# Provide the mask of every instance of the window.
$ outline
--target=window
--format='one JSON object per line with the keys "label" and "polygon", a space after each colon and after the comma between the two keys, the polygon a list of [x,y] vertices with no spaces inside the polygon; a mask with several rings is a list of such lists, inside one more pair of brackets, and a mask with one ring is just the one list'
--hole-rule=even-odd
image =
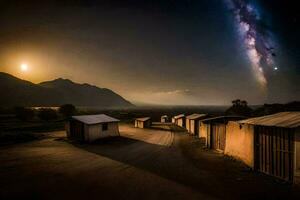
{"label": "window", "polygon": [[104,131],[108,130],[108,124],[107,123],[103,123],[102,126],[102,131]]}

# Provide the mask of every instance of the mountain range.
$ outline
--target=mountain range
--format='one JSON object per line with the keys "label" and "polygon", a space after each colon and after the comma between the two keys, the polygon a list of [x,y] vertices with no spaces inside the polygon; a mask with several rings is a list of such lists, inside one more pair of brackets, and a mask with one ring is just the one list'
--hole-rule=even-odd
{"label": "mountain range", "polygon": [[135,106],[122,97],[111,90],[106,88],[100,88],[86,83],[82,84],[76,83],[68,79],[59,78],[51,81],[47,81],[37,84],[24,80],[20,79],[9,74],[8,73],[0,72],[0,89],[1,95],[0,102],[0,106],[4,107],[15,106],[58,106],[64,104],[74,104],[75,106],[98,107],[108,108],[115,107],[130,107]]}

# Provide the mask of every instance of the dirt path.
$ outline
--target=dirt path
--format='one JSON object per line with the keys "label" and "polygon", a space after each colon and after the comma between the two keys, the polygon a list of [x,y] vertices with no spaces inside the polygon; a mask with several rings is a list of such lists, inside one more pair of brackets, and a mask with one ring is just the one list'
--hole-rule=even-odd
{"label": "dirt path", "polygon": [[[289,191],[293,191],[293,187],[283,185],[270,180],[265,181],[265,176],[254,174],[248,171],[244,172],[242,167],[237,163],[225,158],[219,154],[204,151],[199,147],[198,140],[183,133],[176,133],[164,130],[137,129],[123,124],[120,128],[121,137],[103,140],[93,144],[68,143],[64,138],[64,132],[57,132],[49,138],[34,142],[7,147],[0,149],[0,199],[16,198],[59,199],[66,198],[81,199],[85,198],[94,199],[104,198],[119,199],[221,199],[252,199],[265,195],[265,197],[275,197],[264,193],[262,188],[256,189],[256,183],[261,187],[266,186],[267,192],[277,189],[283,190],[278,197],[285,194]],[[169,129],[165,127],[161,129]]]}

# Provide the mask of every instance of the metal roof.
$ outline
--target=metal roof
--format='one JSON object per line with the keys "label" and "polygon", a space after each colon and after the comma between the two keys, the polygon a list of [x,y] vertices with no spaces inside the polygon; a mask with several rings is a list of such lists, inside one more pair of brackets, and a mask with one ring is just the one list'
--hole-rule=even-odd
{"label": "metal roof", "polygon": [[289,128],[293,128],[300,127],[300,112],[282,112],[274,114],[260,117],[250,118],[245,120],[241,120],[237,122],[239,123],[246,124],[258,125],[267,126],[271,126]]}
{"label": "metal roof", "polygon": [[193,114],[188,116],[185,118],[193,120],[205,117],[206,116],[208,115],[204,114],[199,114],[195,113]]}
{"label": "metal roof", "polygon": [[77,120],[86,124],[93,124],[104,123],[115,122],[119,122],[119,120],[111,117],[104,114],[100,114],[96,115],[84,115],[76,116],[72,116],[73,119]]}
{"label": "metal roof", "polygon": [[185,117],[185,114],[179,114],[181,115],[177,115],[172,118],[177,119]]}
{"label": "metal roof", "polygon": [[146,121],[152,119],[149,117],[145,117],[141,118],[136,118],[137,121]]}
{"label": "metal roof", "polygon": [[219,116],[215,117],[207,118],[200,121],[206,123],[213,122],[225,122],[233,120],[240,120],[244,118],[245,117],[239,116]]}

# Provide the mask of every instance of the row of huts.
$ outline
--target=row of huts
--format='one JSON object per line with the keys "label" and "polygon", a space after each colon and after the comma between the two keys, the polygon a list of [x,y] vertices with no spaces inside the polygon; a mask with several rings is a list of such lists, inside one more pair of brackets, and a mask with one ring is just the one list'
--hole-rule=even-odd
{"label": "row of huts", "polygon": [[236,158],[242,161],[252,168],[258,171],[292,182],[300,182],[300,112],[282,112],[276,114],[253,118],[245,119],[239,116],[228,116],[210,117],[204,114],[194,114],[187,116],[181,114],[173,117],[172,122],[177,125],[186,129],[190,134],[200,138],[208,148],[217,150],[225,154]]}
{"label": "row of huts", "polygon": [[[282,112],[276,114],[253,118],[245,119],[239,116],[227,116],[211,117],[205,114],[194,114],[187,116],[183,114],[172,117],[172,122],[177,125],[186,129],[188,133],[201,139],[205,144],[209,148],[217,150],[227,155],[232,156],[242,161],[255,170],[292,182],[300,182],[300,112]],[[90,115],[74,116],[66,123],[67,136],[78,140],[91,142],[103,137],[114,136],[119,136],[118,120],[106,115],[103,114],[99,115]],[[146,128],[151,126],[151,118],[139,118],[135,120],[135,127]],[[168,121],[167,116],[164,116],[165,122]]]}

